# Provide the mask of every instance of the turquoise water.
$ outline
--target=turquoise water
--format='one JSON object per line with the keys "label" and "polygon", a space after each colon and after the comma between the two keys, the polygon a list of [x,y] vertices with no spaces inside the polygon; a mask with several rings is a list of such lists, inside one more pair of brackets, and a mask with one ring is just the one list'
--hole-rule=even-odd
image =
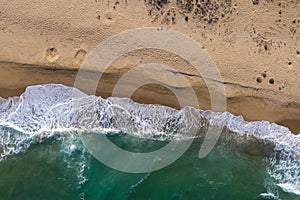
{"label": "turquoise water", "polygon": [[[300,136],[293,135],[287,128],[264,121],[256,122],[246,122],[241,116],[237,117],[227,112],[221,113],[199,110],[189,107],[178,110],[163,106],[139,104],[128,99],[116,98],[101,99],[101,97],[89,96],[75,89],[61,85],[50,84],[28,87],[25,93],[18,97],[6,99],[0,98],[0,200],[5,199],[113,199],[286,199],[300,199]],[[193,142],[187,151],[177,160],[171,164],[159,170],[146,173],[135,174],[118,171],[106,166],[93,157],[83,144],[82,139],[87,135],[94,137],[104,134],[118,147],[131,152],[145,153],[160,149],[172,141],[182,143],[192,136]],[[205,143],[205,139],[218,134],[214,132],[208,133],[209,127],[218,127],[222,132],[211,152],[203,159],[199,158],[199,148]],[[99,154],[113,155],[113,149],[102,148]],[[131,161],[124,160],[124,165]],[[175,147],[172,151],[179,151]]]}
{"label": "turquoise water", "polygon": [[[199,138],[194,140],[188,151],[179,159],[170,165],[160,170],[143,174],[133,174],[117,171],[102,164],[86,151],[79,138],[68,136],[53,136],[40,143],[36,143],[30,146],[25,152],[9,157],[0,163],[0,193],[1,199],[277,199],[270,196],[263,197],[268,185],[276,187],[274,180],[268,175],[267,170],[270,165],[266,156],[251,156],[228,147],[228,143],[219,144],[205,159],[198,159],[198,153],[201,142]],[[120,147],[130,151],[143,152],[152,151],[165,145],[168,141],[161,141],[139,138],[125,134],[108,134],[109,139]],[[286,193],[278,187],[274,190],[284,199],[297,199],[295,195]]]}

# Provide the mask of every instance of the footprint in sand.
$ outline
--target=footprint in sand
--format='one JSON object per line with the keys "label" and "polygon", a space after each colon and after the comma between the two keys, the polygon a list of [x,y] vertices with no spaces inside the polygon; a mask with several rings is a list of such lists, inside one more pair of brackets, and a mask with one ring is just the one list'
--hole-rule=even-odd
{"label": "footprint in sand", "polygon": [[87,51],[83,49],[79,49],[76,53],[74,57],[74,64],[76,65],[80,65],[84,59],[87,53]]}
{"label": "footprint in sand", "polygon": [[54,47],[50,48],[49,48],[46,50],[45,57],[46,58],[48,62],[54,62],[59,59],[60,56],[57,49]]}

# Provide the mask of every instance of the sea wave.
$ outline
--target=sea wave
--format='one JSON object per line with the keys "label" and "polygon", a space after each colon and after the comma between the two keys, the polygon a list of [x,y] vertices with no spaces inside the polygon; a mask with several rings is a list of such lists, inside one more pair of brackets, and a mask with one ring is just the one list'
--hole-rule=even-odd
{"label": "sea wave", "polygon": [[[288,128],[272,123],[265,121],[248,122],[244,120],[242,116],[235,116],[227,112],[216,112],[200,110],[190,107],[186,107],[180,110],[177,110],[169,107],[147,104],[139,104],[127,98],[122,98],[112,97],[105,99],[94,96],[89,96],[72,87],[56,84],[29,86],[20,97],[14,97],[6,99],[0,99],[0,126],[7,127],[31,136],[43,134],[50,135],[55,132],[73,131],[110,130],[120,131],[146,137],[165,137],[163,138],[201,135],[205,135],[205,131],[209,125],[223,127],[237,136],[258,139],[266,143],[273,143],[275,150],[283,150],[300,154],[300,135],[295,135],[290,132]],[[197,130],[195,134],[189,130]]]}
{"label": "sea wave", "polygon": [[[99,97],[86,95],[77,89],[58,84],[48,84],[28,87],[24,93],[19,97],[13,97],[6,99],[0,98],[0,146],[1,158],[3,159],[7,156],[25,151],[32,143],[39,142],[58,133],[71,132],[78,132],[82,133],[91,132],[119,131],[138,136],[161,140],[186,137],[204,137],[209,126],[213,126],[224,127],[224,134],[226,133],[244,148],[246,146],[246,152],[250,153],[257,152],[261,154],[269,154],[271,148],[272,153],[279,152],[280,156],[271,157],[271,167],[270,174],[278,184],[282,188],[287,191],[294,190],[293,194],[299,194],[300,178],[299,179],[300,157],[300,135],[295,135],[290,132],[288,128],[264,121],[250,122],[245,121],[242,116],[235,116],[227,112],[216,112],[200,110],[190,107],[186,107],[180,110],[177,110],[169,107],[147,104],[140,104],[126,98],[120,98],[112,97],[105,99]],[[292,167],[292,172],[288,170]],[[290,187],[285,187],[288,183]]]}

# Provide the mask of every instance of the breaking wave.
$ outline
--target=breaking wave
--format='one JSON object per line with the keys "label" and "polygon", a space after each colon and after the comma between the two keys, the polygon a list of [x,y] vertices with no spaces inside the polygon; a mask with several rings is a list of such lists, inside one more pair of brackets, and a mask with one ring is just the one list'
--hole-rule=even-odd
{"label": "breaking wave", "polygon": [[[66,133],[81,134],[92,132],[103,133],[108,132],[121,132],[152,139],[163,140],[174,138],[178,139],[186,137],[204,137],[209,125],[223,127],[223,132],[220,140],[232,140],[236,146],[246,153],[253,154],[268,155],[269,163],[269,173],[279,187],[286,192],[300,195],[300,135],[293,135],[288,128],[264,121],[252,122],[246,122],[242,116],[235,116],[227,112],[216,112],[199,110],[191,107],[186,107],[180,110],[167,107],[147,104],[138,104],[129,99],[112,97],[105,99],[94,96],[89,96],[74,88],[55,84],[30,86],[20,97],[13,97],[6,99],[0,98],[0,150],[1,156],[0,161],[10,155],[17,154],[24,151],[34,143],[39,143],[47,138]],[[83,176],[82,182],[86,181]],[[70,149],[74,148],[70,145]]]}

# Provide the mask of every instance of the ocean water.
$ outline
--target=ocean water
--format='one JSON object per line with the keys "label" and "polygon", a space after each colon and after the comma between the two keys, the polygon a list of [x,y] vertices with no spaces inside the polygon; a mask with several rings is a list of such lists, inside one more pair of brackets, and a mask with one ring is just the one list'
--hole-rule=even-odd
{"label": "ocean water", "polygon": [[[189,107],[179,110],[161,106],[139,104],[127,99],[113,98],[103,99],[99,97],[85,95],[76,89],[60,85],[51,84],[28,87],[25,93],[18,97],[0,100],[0,199],[300,199],[300,137],[292,134],[287,128],[263,121],[259,122],[245,122],[242,117],[237,117],[227,113],[216,113],[209,111],[197,110]],[[125,150],[133,152],[151,152],[161,148],[173,141],[181,142],[191,137],[190,130],[198,130],[193,136],[193,142],[185,153],[177,160],[171,164],[159,170],[146,173],[126,173],[111,168],[98,161],[86,148],[82,139],[86,135],[94,137],[104,135],[117,146]],[[214,148],[205,158],[200,159],[198,155],[209,125],[222,127],[223,131]],[[109,154],[112,149],[103,149],[104,153]]]}

